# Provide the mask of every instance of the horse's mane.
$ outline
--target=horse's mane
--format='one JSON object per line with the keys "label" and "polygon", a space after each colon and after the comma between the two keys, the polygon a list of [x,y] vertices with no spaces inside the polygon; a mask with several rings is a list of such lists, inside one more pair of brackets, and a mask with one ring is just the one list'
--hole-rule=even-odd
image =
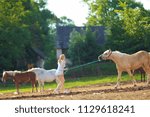
{"label": "horse's mane", "polygon": [[117,50],[112,52],[120,54],[126,54],[126,53],[121,52]]}
{"label": "horse's mane", "polygon": [[112,52],[115,53],[119,55],[128,55],[130,54],[120,52],[120,51],[117,50]]}
{"label": "horse's mane", "polygon": [[118,53],[122,53],[120,51],[116,50],[112,52]]}

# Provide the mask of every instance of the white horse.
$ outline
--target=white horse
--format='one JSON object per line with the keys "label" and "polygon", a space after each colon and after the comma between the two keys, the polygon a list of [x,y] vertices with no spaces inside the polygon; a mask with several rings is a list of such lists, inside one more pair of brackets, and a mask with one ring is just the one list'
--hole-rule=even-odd
{"label": "white horse", "polygon": [[[41,90],[41,85],[43,90],[41,91],[44,91],[44,82],[51,82],[55,80],[56,80],[57,86],[57,87],[54,91],[54,93],[58,93],[57,94],[61,91],[59,90],[63,90],[64,92],[64,80],[65,82],[64,78],[64,74],[65,60],[65,55],[63,54],[61,54],[58,60],[58,65],[57,69],[46,70],[42,68],[33,68],[27,71],[32,71],[36,74],[36,78],[38,82],[40,87],[40,92]],[[65,92],[67,93],[66,90]]]}
{"label": "white horse", "polygon": [[128,73],[133,80],[133,83],[135,87],[136,85],[136,81],[131,71],[139,68],[142,67],[143,69],[146,73],[148,78],[147,79],[147,84],[149,84],[150,76],[150,60],[149,53],[145,51],[140,51],[136,53],[130,55],[125,53],[122,53],[118,51],[114,51],[108,50],[103,53],[103,54],[98,57],[99,61],[101,59],[106,60],[108,59],[113,61],[116,65],[117,70],[118,74],[117,83],[115,87],[116,89],[119,85],[119,82],[121,78],[122,72],[125,71]]}
{"label": "white horse", "polygon": [[51,82],[55,80],[56,80],[56,76],[55,75],[56,69],[48,70],[46,70],[42,68],[34,68],[30,69],[27,71],[31,71],[35,73],[36,75],[36,79],[38,82],[40,89],[41,92],[41,86],[42,88],[42,92],[44,89],[44,83],[47,82]]}
{"label": "white horse", "polygon": [[64,70],[65,64],[65,60],[60,60],[59,58],[58,63],[58,68],[56,69],[46,70],[42,68],[33,68],[28,70],[28,71],[32,71],[36,74],[36,78],[39,84],[40,90],[41,92],[41,85],[42,87],[42,92],[44,89],[44,82],[51,82],[55,80],[56,80],[57,84],[57,88],[53,91],[56,93],[59,93],[60,90],[64,90],[64,79],[62,77]]}

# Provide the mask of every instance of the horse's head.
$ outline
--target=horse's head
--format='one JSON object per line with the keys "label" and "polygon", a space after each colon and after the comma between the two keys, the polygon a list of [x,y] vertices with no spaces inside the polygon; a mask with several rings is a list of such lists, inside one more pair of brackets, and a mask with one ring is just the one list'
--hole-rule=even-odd
{"label": "horse's head", "polygon": [[2,77],[1,81],[5,84],[8,76],[7,72],[4,71]]}
{"label": "horse's head", "polygon": [[14,72],[12,71],[4,71],[3,74],[2,79],[1,79],[4,84],[5,84],[7,80],[11,77],[14,77]]}
{"label": "horse's head", "polygon": [[109,59],[109,58],[112,53],[111,49],[110,49],[108,50],[107,50],[102,54],[98,56],[98,60],[102,60],[100,59],[105,60]]}

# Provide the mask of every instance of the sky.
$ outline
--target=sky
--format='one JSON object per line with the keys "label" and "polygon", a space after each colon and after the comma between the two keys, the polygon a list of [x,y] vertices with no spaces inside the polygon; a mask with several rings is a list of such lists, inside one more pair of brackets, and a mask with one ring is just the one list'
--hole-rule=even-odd
{"label": "sky", "polygon": [[[47,8],[51,11],[58,17],[61,18],[59,17],[65,16],[70,19],[73,20],[76,26],[83,26],[83,24],[87,22],[86,17],[88,17],[88,7],[85,3],[84,4],[82,0],[47,0],[48,3]],[[137,0],[135,1],[141,2],[144,6],[145,9],[150,9],[150,0]]]}

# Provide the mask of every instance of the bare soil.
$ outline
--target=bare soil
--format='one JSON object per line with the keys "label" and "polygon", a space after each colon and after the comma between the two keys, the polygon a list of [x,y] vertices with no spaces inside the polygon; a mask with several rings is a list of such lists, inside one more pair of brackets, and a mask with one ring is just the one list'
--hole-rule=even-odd
{"label": "bare soil", "polygon": [[141,82],[137,84],[139,86],[133,87],[134,86],[130,83],[126,82],[121,84],[121,88],[115,89],[114,86],[116,84],[110,84],[112,83],[107,84],[91,85],[82,87],[78,87],[67,89],[68,91],[69,89],[69,93],[54,94],[53,91],[54,90],[45,90],[43,93],[39,92],[32,93],[28,92],[19,94],[19,95],[12,93],[0,94],[0,100],[38,100],[150,100],[150,86],[146,86],[146,83],[141,83]]}

